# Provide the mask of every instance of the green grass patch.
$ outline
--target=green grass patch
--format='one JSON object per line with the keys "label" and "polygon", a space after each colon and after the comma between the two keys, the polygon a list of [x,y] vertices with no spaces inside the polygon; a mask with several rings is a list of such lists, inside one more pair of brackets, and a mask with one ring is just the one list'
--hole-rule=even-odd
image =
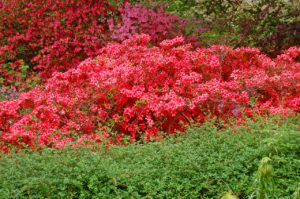
{"label": "green grass patch", "polygon": [[300,178],[300,150],[299,117],[292,117],[285,120],[274,117],[266,120],[259,118],[254,122],[249,120],[244,127],[228,127],[218,132],[214,121],[207,122],[204,126],[191,128],[180,136],[172,136],[159,143],[148,143],[143,145],[133,144],[126,146],[118,146],[112,147],[108,150],[101,146],[95,152],[82,148],[77,150],[71,149],[58,150],[48,149],[39,152],[25,151],[10,155],[3,155],[0,161],[0,198],[127,198],[219,198],[226,192],[231,192],[240,198],[247,198],[256,190],[252,189],[260,162],[263,157],[269,157],[272,161],[272,166],[274,170],[274,191],[278,198],[290,198],[297,188]]}

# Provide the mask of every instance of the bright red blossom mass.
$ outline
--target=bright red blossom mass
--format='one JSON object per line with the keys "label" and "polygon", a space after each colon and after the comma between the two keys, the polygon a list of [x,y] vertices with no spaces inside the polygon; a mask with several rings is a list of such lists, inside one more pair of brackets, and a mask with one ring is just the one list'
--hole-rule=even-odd
{"label": "bright red blossom mass", "polygon": [[[0,14],[1,18],[0,31],[0,64],[4,63],[10,63],[10,67],[15,69],[16,73],[20,73],[20,62],[24,62],[39,71],[39,75],[44,81],[51,76],[53,72],[58,71],[63,72],[70,68],[75,67],[82,61],[88,57],[97,55],[96,51],[105,45],[108,34],[107,19],[118,12],[108,4],[107,0],[93,1],[95,0],[33,0],[29,1],[11,0],[10,1],[0,2]],[[0,73],[5,79],[5,85],[16,78],[17,81],[19,77],[9,73],[0,65]]]}
{"label": "bright red blossom mass", "polygon": [[25,144],[32,148],[37,149],[43,145],[56,148],[61,148],[67,143],[72,145],[83,144],[89,144],[85,140],[100,142],[105,142],[109,145],[114,144],[122,144],[127,139],[131,141],[156,139],[160,136],[184,130],[184,124],[195,122],[202,122],[209,117],[215,116],[225,119],[232,117],[241,118],[243,112],[250,116],[253,110],[264,113],[297,114],[300,110],[299,82],[300,78],[300,64],[294,60],[300,56],[300,48],[294,46],[273,60],[262,54],[256,49],[243,47],[236,49],[226,46],[213,46],[209,48],[199,48],[193,51],[190,45],[182,45],[184,39],[179,37],[161,42],[159,47],[148,47],[150,36],[142,34],[126,40],[121,44],[111,43],[99,50],[97,57],[87,59],[77,66],[63,73],[56,71],[44,86],[39,86],[26,93],[22,93],[18,99],[0,102],[0,144],[1,150],[8,151],[11,145],[20,147]]}

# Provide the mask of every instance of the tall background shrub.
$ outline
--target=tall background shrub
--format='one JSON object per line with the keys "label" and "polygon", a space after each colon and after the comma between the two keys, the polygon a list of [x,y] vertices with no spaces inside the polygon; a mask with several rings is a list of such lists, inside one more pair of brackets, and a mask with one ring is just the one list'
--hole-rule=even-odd
{"label": "tall background shrub", "polygon": [[281,53],[282,48],[283,50],[295,45],[299,45],[300,38],[299,33],[300,24],[299,11],[300,7],[297,1],[291,0],[284,1],[282,0],[275,1],[271,0],[248,1],[244,0],[218,0],[214,1],[206,0],[192,0],[188,1],[184,0],[165,1],[159,0],[154,0],[148,1],[145,0],[141,1],[130,1],[133,2],[138,2],[148,7],[157,7],[163,5],[165,10],[180,17],[190,25],[185,27],[185,33],[199,36],[200,45],[209,46],[215,44],[225,44],[235,46],[249,46],[257,47],[265,53],[273,57]]}
{"label": "tall background shrub", "polygon": [[[88,57],[95,55],[98,49],[104,46],[108,28],[106,24],[106,20],[113,15],[115,11],[113,7],[108,4],[106,0],[101,1],[85,0],[35,0],[31,1],[13,0],[0,2],[0,15],[1,19],[0,30],[0,64],[1,83],[5,85],[15,84],[17,82],[22,83],[21,73],[28,78],[31,71],[39,71],[38,76],[44,80],[49,77],[53,72],[58,71],[63,72],[70,68],[77,66],[80,62]],[[27,66],[27,70],[22,72],[22,65]],[[22,88],[27,87],[23,83]]]}

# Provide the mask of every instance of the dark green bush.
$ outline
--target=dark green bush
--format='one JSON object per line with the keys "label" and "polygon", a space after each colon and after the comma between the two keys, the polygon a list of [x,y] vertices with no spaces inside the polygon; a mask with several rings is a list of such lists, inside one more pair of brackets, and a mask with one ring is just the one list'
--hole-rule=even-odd
{"label": "dark green bush", "polygon": [[133,198],[217,198],[231,189],[240,198],[247,198],[250,194],[249,189],[254,181],[261,157],[271,157],[275,173],[276,194],[281,198],[289,198],[295,191],[300,180],[300,150],[299,145],[300,141],[299,130],[299,117],[292,117],[284,122],[278,118],[273,118],[266,121],[258,118],[256,122],[249,121],[244,127],[230,127],[218,132],[215,122],[209,122],[202,126],[192,128],[183,135],[169,138],[158,143],[149,143],[142,145],[134,144],[124,147],[112,147],[108,150],[100,147],[95,152],[81,148],[77,150],[72,149],[58,150],[48,149],[38,152],[22,151],[17,154],[3,155],[0,161],[0,198]]}

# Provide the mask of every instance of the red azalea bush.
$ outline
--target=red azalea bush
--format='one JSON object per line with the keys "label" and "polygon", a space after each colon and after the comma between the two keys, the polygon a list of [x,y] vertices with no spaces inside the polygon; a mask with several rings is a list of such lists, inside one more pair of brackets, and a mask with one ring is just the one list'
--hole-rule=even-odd
{"label": "red azalea bush", "polygon": [[[96,50],[104,46],[108,28],[106,21],[109,17],[113,16],[115,12],[114,8],[109,5],[106,0],[97,1],[91,0],[34,0],[30,1],[16,0],[0,1],[0,16],[1,20],[0,27],[0,75],[5,78],[3,84],[7,85],[19,80],[20,66],[22,62],[29,66],[31,70],[34,69],[41,72],[39,75],[45,80],[55,71],[64,71],[76,66],[83,60],[96,54]],[[15,72],[5,70],[8,67]]]}
{"label": "red azalea bush", "polygon": [[300,56],[300,48],[295,47],[291,48],[273,60],[253,48],[241,48],[235,49],[225,46],[215,46],[191,50],[191,45],[180,45],[185,41],[181,37],[161,42],[159,47],[149,48],[150,36],[146,35],[139,35],[126,40],[122,44],[114,43],[100,50],[98,55],[95,59],[90,58],[84,61],[76,68],[70,69],[65,73],[55,72],[45,85],[36,87],[29,92],[20,94],[20,98],[0,102],[0,146],[2,150],[9,151],[11,145],[21,147],[25,144],[32,148],[36,149],[43,145],[58,148],[63,147],[66,143],[77,144],[89,144],[85,141],[107,142],[111,144],[121,144],[129,141],[156,139],[161,136],[184,130],[185,123],[200,122],[211,116],[216,116],[224,119],[232,117],[242,118],[242,112],[251,116],[252,109],[266,113],[297,114],[300,110],[300,96],[299,92],[300,82],[300,63],[295,62],[296,58]]}

